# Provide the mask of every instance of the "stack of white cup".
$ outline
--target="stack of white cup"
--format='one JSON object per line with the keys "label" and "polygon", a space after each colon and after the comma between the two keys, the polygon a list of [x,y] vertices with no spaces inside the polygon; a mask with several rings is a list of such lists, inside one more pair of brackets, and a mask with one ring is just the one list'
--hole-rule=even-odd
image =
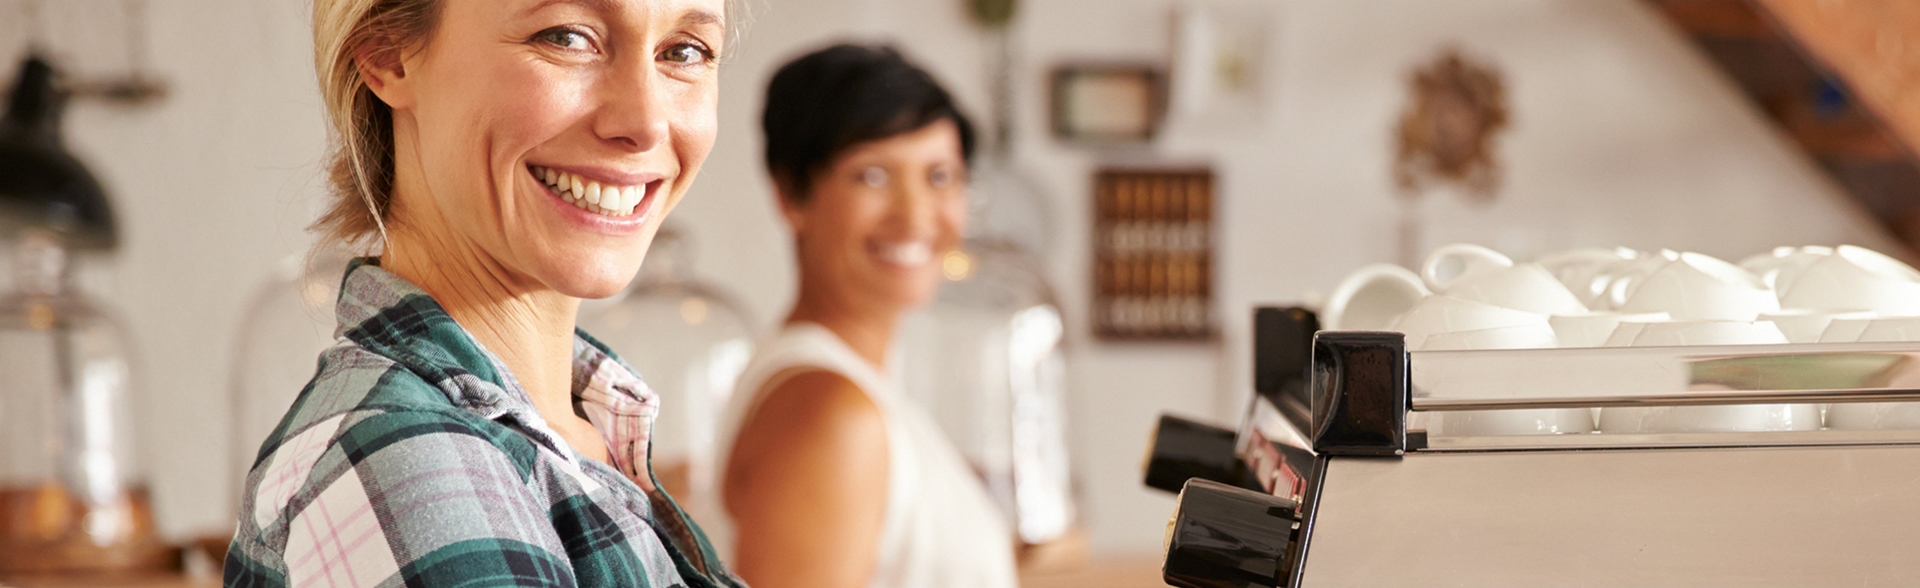
{"label": "stack of white cup", "polygon": [[[1323,327],[1342,330],[1393,330],[1405,333],[1410,351],[1563,347],[1721,345],[1870,341],[1920,341],[1920,272],[1886,255],[1858,247],[1782,247],[1733,264],[1706,255],[1665,250],[1649,254],[1623,248],[1571,250],[1520,264],[1486,247],[1457,243],[1433,250],[1418,273],[1390,264],[1370,265],[1344,279],[1321,310]],[[1430,436],[1470,436],[1593,432],[1622,433],[1666,433],[1816,429],[1822,426],[1821,407],[1814,405],[1743,405],[1738,406],[1523,410],[1444,413],[1429,423]],[[1839,429],[1920,428],[1920,403],[1836,404],[1825,415],[1826,426]]]}
{"label": "stack of white cup", "polygon": [[[1859,342],[1920,342],[1920,272],[1893,257],[1860,247],[1844,245],[1837,247],[1784,247],[1746,259],[1741,263],[1773,281],[1779,292],[1784,314],[1770,318],[1784,327],[1798,321],[1806,322],[1795,341],[1830,343]],[[1848,430],[1920,428],[1920,403],[1848,403],[1828,405],[1824,421],[1828,428]]]}

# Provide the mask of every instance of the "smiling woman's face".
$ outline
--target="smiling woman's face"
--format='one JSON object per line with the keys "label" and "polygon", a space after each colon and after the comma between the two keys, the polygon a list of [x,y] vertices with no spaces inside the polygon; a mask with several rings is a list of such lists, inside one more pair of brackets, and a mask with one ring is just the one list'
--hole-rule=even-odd
{"label": "smiling woman's face", "polygon": [[936,294],[941,277],[939,262],[959,245],[966,223],[966,166],[958,127],[944,118],[917,130],[853,146],[835,157],[815,180],[804,203],[783,198],[783,209],[794,231],[804,287],[816,289],[821,297],[854,310],[895,313],[927,304]]}
{"label": "smiling woman's face", "polygon": [[584,299],[616,294],[634,275],[659,224],[685,194],[716,138],[717,61],[726,32],[723,0],[504,0],[442,2],[437,28],[427,43],[401,56],[398,73],[368,82],[395,113],[396,192],[389,224],[424,236],[428,254],[456,250],[478,253],[506,279]]}

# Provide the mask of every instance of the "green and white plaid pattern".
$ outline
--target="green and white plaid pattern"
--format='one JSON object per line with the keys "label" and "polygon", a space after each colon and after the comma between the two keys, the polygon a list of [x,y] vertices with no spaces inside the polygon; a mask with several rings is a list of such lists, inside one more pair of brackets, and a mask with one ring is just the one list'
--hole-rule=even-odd
{"label": "green and white plaid pattern", "polygon": [[658,486],[647,460],[647,440],[659,400],[624,362],[582,332],[575,340],[574,392],[577,408],[609,441],[615,467],[577,455],[545,424],[511,374],[422,290],[363,259],[348,267],[337,306],[339,343],[320,355],[318,372],[262,447],[246,483],[237,530],[225,564],[225,585],[232,588],[386,586],[742,587],[719,561],[704,535]]}

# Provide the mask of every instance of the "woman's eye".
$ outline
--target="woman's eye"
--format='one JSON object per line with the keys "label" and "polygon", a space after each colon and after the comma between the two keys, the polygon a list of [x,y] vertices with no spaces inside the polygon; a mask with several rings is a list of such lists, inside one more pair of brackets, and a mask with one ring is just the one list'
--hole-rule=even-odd
{"label": "woman's eye", "polygon": [[566,28],[555,28],[539,33],[537,39],[562,49],[577,51],[586,51],[592,48],[590,39],[584,34],[578,31]]}
{"label": "woman's eye", "polygon": [[704,64],[712,60],[713,56],[710,51],[700,46],[688,43],[681,43],[671,47],[662,53],[662,58],[669,62],[684,65]]}
{"label": "woman's eye", "polygon": [[928,181],[930,185],[936,188],[945,188],[953,185],[953,174],[948,170],[944,168],[936,168],[929,171],[928,177]]}
{"label": "woman's eye", "polygon": [[861,170],[858,176],[860,182],[868,187],[878,188],[886,186],[888,178],[886,171],[878,167],[869,167]]}

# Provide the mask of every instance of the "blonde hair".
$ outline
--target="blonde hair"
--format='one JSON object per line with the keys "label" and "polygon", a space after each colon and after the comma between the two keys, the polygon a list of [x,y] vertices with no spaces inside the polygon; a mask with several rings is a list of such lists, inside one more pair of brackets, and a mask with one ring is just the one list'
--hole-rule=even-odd
{"label": "blonde hair", "polygon": [[[341,246],[372,245],[376,234],[385,242],[387,213],[393,196],[394,168],[393,121],[391,109],[374,94],[361,76],[360,63],[400,59],[399,51],[426,41],[438,23],[441,0],[313,0],[315,67],[330,130],[331,146],[326,165],[331,194],[325,210],[311,226],[325,240]],[[726,0],[729,39],[723,52],[733,54],[749,13],[743,0]]]}
{"label": "blonde hair", "polygon": [[361,61],[399,60],[399,51],[424,41],[436,26],[441,0],[314,0],[313,24],[316,71],[330,129],[332,146],[325,165],[332,194],[325,210],[311,227],[325,239],[343,245],[366,244],[378,233],[384,242],[386,214],[392,199],[394,168],[393,123],[392,110],[375,95],[361,76]]}

